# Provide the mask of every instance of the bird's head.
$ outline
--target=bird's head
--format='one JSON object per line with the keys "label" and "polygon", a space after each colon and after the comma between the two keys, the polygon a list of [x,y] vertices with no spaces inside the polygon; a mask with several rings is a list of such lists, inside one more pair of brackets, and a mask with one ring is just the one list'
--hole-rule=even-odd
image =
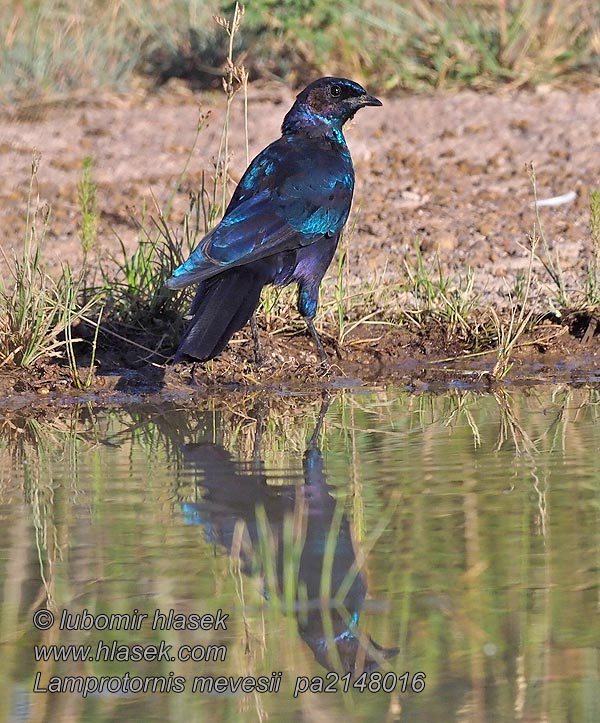
{"label": "bird's head", "polygon": [[301,120],[309,121],[312,119],[327,123],[339,129],[347,121],[352,118],[359,109],[366,106],[382,106],[381,101],[367,93],[365,89],[357,83],[348,79],[332,77],[326,77],[316,80],[299,93],[294,104],[284,120],[282,131],[286,132],[286,128],[292,129]]}

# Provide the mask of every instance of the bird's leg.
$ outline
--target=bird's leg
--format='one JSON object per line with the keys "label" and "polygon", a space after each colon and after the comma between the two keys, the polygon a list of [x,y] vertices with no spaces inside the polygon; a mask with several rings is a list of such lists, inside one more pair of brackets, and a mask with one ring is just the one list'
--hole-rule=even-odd
{"label": "bird's leg", "polygon": [[255,364],[258,365],[262,364],[263,359],[262,354],[262,350],[260,341],[259,330],[255,314],[253,313],[250,319],[250,324],[253,342],[254,344],[254,350]]}
{"label": "bird's leg", "polygon": [[322,395],[322,400],[318,418],[315,428],[307,446],[308,449],[317,449],[319,445],[319,439],[326,414],[330,405],[331,398],[328,391],[324,391]]}
{"label": "bird's leg", "polygon": [[305,320],[309,331],[315,343],[321,362],[323,366],[329,367],[330,363],[321,341],[314,325],[314,318],[316,314],[318,304],[319,286],[322,276],[320,273],[317,277],[312,278],[309,282],[303,281],[299,283],[298,304],[298,309]]}
{"label": "bird's leg", "polygon": [[322,364],[327,365],[330,363],[329,358],[324,348],[314,325],[313,319],[306,317],[305,319],[310,333],[314,341]]}

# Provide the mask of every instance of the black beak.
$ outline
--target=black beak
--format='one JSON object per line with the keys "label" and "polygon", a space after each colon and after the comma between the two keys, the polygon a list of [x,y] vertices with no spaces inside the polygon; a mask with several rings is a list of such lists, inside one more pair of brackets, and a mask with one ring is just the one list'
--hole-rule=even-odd
{"label": "black beak", "polygon": [[381,101],[375,97],[367,94],[362,95],[357,98],[358,103],[358,107],[373,106],[381,106],[383,105]]}

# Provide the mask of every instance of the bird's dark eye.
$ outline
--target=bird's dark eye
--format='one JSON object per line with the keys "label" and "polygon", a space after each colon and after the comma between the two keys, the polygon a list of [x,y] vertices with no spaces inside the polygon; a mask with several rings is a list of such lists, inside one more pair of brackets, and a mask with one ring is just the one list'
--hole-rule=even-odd
{"label": "bird's dark eye", "polygon": [[342,93],[342,89],[341,86],[336,84],[337,85],[332,85],[330,91],[332,97],[336,98],[340,97]]}

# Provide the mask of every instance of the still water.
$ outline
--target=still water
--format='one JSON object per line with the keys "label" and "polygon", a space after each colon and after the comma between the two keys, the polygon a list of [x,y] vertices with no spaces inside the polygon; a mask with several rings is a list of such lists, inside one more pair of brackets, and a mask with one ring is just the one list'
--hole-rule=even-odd
{"label": "still water", "polygon": [[85,406],[58,410],[52,415],[0,414],[0,721],[289,721],[591,721],[600,721],[600,391],[563,386],[478,394],[466,391],[414,395],[398,390],[340,393],[330,397],[241,397],[114,410]]}

